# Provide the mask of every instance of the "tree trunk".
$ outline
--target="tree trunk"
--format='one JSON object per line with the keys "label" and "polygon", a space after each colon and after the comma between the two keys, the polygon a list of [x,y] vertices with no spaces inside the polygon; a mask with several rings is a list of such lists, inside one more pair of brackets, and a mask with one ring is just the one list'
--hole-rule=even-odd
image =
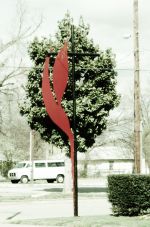
{"label": "tree trunk", "polygon": [[66,193],[72,193],[73,185],[72,175],[71,160],[69,157],[65,156],[65,172],[64,187],[63,192]]}

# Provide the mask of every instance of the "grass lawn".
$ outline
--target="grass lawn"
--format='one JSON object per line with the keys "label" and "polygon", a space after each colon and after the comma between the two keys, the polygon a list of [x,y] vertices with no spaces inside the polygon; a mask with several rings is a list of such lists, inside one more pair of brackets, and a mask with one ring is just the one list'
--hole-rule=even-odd
{"label": "grass lawn", "polygon": [[51,226],[57,226],[76,227],[121,227],[150,227],[150,216],[130,217],[118,217],[110,216],[106,215],[108,216],[91,216],[77,217],[61,218],[43,219],[39,219],[19,221],[12,222],[10,223],[21,224],[28,224],[33,225],[31,224],[38,225],[46,225],[50,227]]}

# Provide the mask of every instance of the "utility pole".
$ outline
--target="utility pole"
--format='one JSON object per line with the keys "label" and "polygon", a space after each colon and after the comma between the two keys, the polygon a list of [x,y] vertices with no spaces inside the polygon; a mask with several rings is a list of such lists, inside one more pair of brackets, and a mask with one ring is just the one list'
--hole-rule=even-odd
{"label": "utility pole", "polygon": [[134,39],[134,172],[138,174],[140,174],[141,170],[141,109],[140,90],[140,83],[139,64],[139,39],[138,13],[138,0],[133,0],[133,16],[134,14],[133,23],[133,27],[134,33],[133,31]]}

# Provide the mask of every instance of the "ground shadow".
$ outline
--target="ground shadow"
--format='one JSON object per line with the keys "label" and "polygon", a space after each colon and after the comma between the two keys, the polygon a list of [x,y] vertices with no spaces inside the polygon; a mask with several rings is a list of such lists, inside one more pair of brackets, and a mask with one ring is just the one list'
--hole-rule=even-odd
{"label": "ground shadow", "polygon": [[[90,192],[96,193],[103,192],[107,192],[107,188],[105,187],[79,187],[78,190],[79,193],[92,193]],[[44,191],[49,192],[63,192],[63,188],[48,188],[44,189]]]}

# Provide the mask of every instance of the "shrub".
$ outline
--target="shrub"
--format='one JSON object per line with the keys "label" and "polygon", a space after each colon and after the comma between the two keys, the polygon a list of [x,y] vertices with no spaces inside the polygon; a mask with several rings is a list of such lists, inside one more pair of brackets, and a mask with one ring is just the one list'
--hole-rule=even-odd
{"label": "shrub", "polygon": [[0,164],[0,173],[2,176],[7,178],[8,171],[13,167],[14,163],[14,162],[10,160],[11,161],[1,161]]}
{"label": "shrub", "polygon": [[108,196],[109,200],[112,204],[112,206],[113,214],[116,215],[133,216],[150,213],[150,176],[146,175],[136,175],[132,174],[128,175],[124,174],[126,175],[112,175],[108,176]]}

